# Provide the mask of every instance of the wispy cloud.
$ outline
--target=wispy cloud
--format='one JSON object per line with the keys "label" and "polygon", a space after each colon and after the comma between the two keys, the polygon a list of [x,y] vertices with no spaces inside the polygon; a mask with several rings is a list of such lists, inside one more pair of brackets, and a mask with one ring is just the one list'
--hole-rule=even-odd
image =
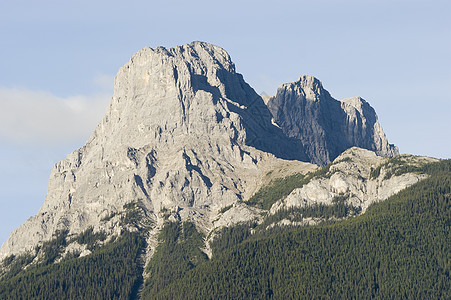
{"label": "wispy cloud", "polygon": [[36,91],[20,88],[4,88],[0,87],[0,140],[23,144],[35,144],[64,143],[78,141],[87,139],[97,124],[101,119],[105,112],[111,95],[104,94],[88,95],[82,95],[70,97],[59,97],[44,91]]}
{"label": "wispy cloud", "polygon": [[92,82],[95,86],[101,90],[105,91],[109,91],[113,90],[114,83],[115,77],[114,75],[101,73],[98,73],[93,77]]}

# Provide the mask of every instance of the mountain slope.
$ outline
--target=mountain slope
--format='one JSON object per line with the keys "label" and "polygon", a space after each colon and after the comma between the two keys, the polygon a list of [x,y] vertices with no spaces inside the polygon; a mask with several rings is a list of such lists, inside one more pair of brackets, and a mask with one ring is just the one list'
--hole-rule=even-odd
{"label": "mountain slope", "polygon": [[[278,227],[271,231],[265,231],[229,247],[216,255],[210,261],[187,273],[183,278],[172,283],[157,295],[147,294],[144,299],[194,299],[227,298],[233,299],[256,298],[262,299],[363,298],[367,299],[408,298],[447,299],[451,297],[450,229],[451,211],[451,161],[446,161],[429,165],[425,168],[431,176],[385,201],[372,206],[364,215],[332,225],[299,228],[291,227]],[[218,239],[228,239],[224,235]]]}
{"label": "mountain slope", "polygon": [[139,284],[142,280],[142,270],[139,266],[137,256],[142,245],[142,237],[136,234],[125,233],[122,237],[100,249],[95,250],[93,254],[79,258],[68,258],[58,264],[41,264],[30,266],[24,271],[15,276],[4,278],[0,283],[0,299],[129,299],[137,294]]}
{"label": "mountain slope", "polygon": [[303,75],[296,82],[284,84],[279,87],[275,96],[267,100],[267,104],[276,122],[287,136],[299,140],[304,148],[309,160],[315,164],[324,165],[335,159],[340,153],[353,146],[371,150],[379,155],[392,158],[398,154],[398,149],[394,145],[390,145],[378,121],[375,111],[366,101],[359,97],[348,98],[341,101],[335,100],[323,87],[319,80],[311,76]]}
{"label": "mountain slope", "polygon": [[[318,147],[310,149],[305,140],[286,131],[281,118],[276,118],[281,128],[274,123],[270,110],[274,113],[279,104],[282,111],[297,110],[297,103],[290,104],[291,98],[278,95],[266,106],[264,102],[236,71],[230,57],[224,49],[207,43],[194,42],[190,44],[168,49],[162,47],[141,49],[119,71],[115,80],[114,94],[106,114],[86,144],[55,165],[51,172],[46,199],[39,212],[14,231],[0,249],[0,258],[29,251],[35,251],[36,247],[49,240],[59,231],[67,231],[69,237],[74,237],[92,227],[94,232],[106,234],[106,242],[124,230],[136,230],[131,226],[120,223],[127,205],[137,204],[143,216],[142,223],[148,224],[146,260],[150,258],[158,242],[157,237],[167,219],[193,222],[198,229],[207,235],[218,227],[259,218],[260,210],[244,203],[267,181],[294,173],[304,174],[316,168],[309,161],[323,163],[339,154],[329,146],[328,138],[337,132],[324,126],[324,133],[314,138],[329,155],[323,159],[316,155]],[[368,135],[365,123],[351,121],[341,127],[359,137],[351,140],[349,146],[355,142],[376,150],[373,139],[379,135]],[[315,124],[328,117],[332,122],[343,122],[327,112],[337,105],[327,97],[320,102],[321,110],[312,107],[308,121]],[[309,93],[305,101],[328,94],[314,80],[306,77],[308,82],[299,93]],[[367,113],[355,114],[356,118],[376,118],[374,111],[366,107]],[[73,244],[68,249],[77,248],[84,256],[90,252],[86,247]],[[302,128],[311,126],[297,117],[293,121]],[[233,207],[228,213],[220,214],[225,207]],[[381,152],[379,154],[390,156],[395,153]],[[388,147],[386,138],[381,143]],[[312,90],[308,87],[312,85],[318,87]],[[380,129],[380,137],[386,137]],[[308,128],[300,132],[309,133]]]}
{"label": "mountain slope", "polygon": [[[225,49],[206,43],[193,43],[168,49],[162,47],[141,49],[119,71],[115,80],[114,94],[105,115],[85,145],[55,165],[50,176],[47,196],[39,212],[14,231],[0,250],[0,276],[4,282],[2,293],[7,297],[9,289],[21,294],[14,286],[28,285],[27,292],[40,297],[39,291],[62,293],[109,298],[134,297],[140,292],[151,294],[163,292],[166,286],[183,277],[218,252],[217,237],[228,228],[240,228],[248,222],[259,225],[259,230],[277,228],[282,224],[294,225],[336,221],[359,215],[373,202],[384,200],[395,193],[427,177],[418,168],[429,159],[399,157],[398,161],[385,158],[397,155],[397,149],[389,144],[370,105],[359,98],[338,102],[325,91],[317,79],[305,75],[296,83],[283,85],[276,96],[265,103],[235,70],[235,66]],[[92,286],[83,291],[86,281],[76,279],[79,269],[90,273],[91,279],[109,290],[96,291]],[[121,289],[93,267],[125,283]],[[232,239],[236,244],[252,233],[249,228],[243,236],[240,232]],[[170,276],[171,261],[177,262],[177,279]],[[127,263],[124,272],[109,265]],[[323,169],[312,163],[322,165],[334,161]],[[356,145],[370,149],[349,148]],[[47,282],[46,290],[40,287]]]}
{"label": "mountain slope", "polygon": [[[38,243],[50,239],[57,230],[69,230],[69,235],[78,234],[93,225],[95,232],[104,231],[110,236],[121,231],[119,219],[125,205],[136,201],[144,211],[147,221],[155,224],[151,236],[156,237],[164,219],[161,210],[170,210],[175,219],[191,220],[206,232],[213,227],[212,222],[221,208],[245,198],[257,188],[262,177],[276,166],[287,163],[275,156],[302,159],[302,155],[271,121],[270,114],[262,100],[235,71],[233,62],[223,49],[206,43],[196,42],[170,49],[160,47],[155,49],[145,48],[133,56],[129,62],[120,69],[115,81],[115,92],[106,114],[85,146],[69,155],[66,159],[56,164],[50,176],[48,191],[45,202],[37,214],[13,232],[0,251],[1,256],[33,249]],[[304,167],[306,171],[315,167],[309,164],[299,162],[290,165]],[[255,213],[243,206],[243,213],[252,217]],[[106,222],[101,221],[111,215],[115,215]],[[150,237],[149,244],[157,242]]]}
{"label": "mountain slope", "polygon": [[[159,285],[150,290],[144,289],[141,298],[150,299],[272,298],[276,299],[299,298],[305,299],[318,298],[413,298],[446,299],[450,297],[451,285],[450,272],[451,164],[450,160],[426,164],[416,171],[428,173],[428,178],[369,208],[365,214],[345,221],[331,220],[319,226],[276,226],[268,230],[264,221],[259,224],[243,224],[227,228],[217,235],[212,244],[214,255],[209,261],[199,250],[201,236],[192,224],[168,222],[160,236],[160,243],[151,263],[147,266],[149,274],[154,274],[150,280]],[[1,299],[34,298],[40,299],[52,295],[56,298],[74,299],[89,298],[107,298],[123,299],[135,296],[140,280],[138,249],[145,247],[136,233],[127,235],[103,247],[93,249],[93,255],[80,258],[69,258],[58,264],[31,266],[26,270],[0,280],[0,295]],[[145,236],[145,229],[139,233]]]}

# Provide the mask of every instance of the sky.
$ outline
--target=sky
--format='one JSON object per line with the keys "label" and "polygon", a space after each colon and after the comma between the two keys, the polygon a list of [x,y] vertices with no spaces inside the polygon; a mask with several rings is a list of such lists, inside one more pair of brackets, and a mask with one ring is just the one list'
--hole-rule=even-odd
{"label": "sky", "polygon": [[135,52],[144,47],[172,47],[196,41],[205,41],[222,47],[228,51],[236,65],[236,69],[257,92],[273,96],[280,84],[297,80],[303,74],[313,75],[322,81],[324,86],[336,100],[359,95],[375,108],[389,141],[399,146],[400,152],[451,159],[451,1],[429,0],[374,0],[246,1],[147,1],[133,0],[125,1],[105,0],[49,1],[16,0],[0,2],[0,244],[4,242],[13,230],[38,211],[44,201],[50,172],[54,164],[85,143],[105,112],[113,91],[114,76]]}

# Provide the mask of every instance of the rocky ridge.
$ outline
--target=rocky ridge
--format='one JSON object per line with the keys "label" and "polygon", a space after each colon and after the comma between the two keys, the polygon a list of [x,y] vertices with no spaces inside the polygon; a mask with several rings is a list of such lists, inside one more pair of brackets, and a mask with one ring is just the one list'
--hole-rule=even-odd
{"label": "rocky ridge", "polygon": [[[388,144],[373,109],[359,97],[341,102],[335,101],[314,77],[304,76],[296,83],[283,85],[267,105],[235,70],[235,66],[224,49],[201,41],[169,49],[148,47],[139,51],[119,71],[115,80],[114,94],[106,114],[85,145],[54,166],[50,176],[47,196],[39,212],[14,231],[0,249],[0,258],[26,251],[34,251],[36,245],[51,239],[57,231],[67,231],[69,236],[75,236],[92,227],[95,232],[105,232],[108,237],[120,234],[123,229],[134,230],[145,227],[148,245],[147,256],[151,255],[157,243],[156,236],[166,220],[194,222],[199,230],[207,234],[220,226],[229,226],[238,222],[259,218],[260,210],[246,205],[246,201],[263,185],[278,177],[315,170],[317,166],[309,162],[324,164],[339,155],[338,150],[347,145],[365,147],[383,156],[396,156],[396,148]],[[139,210],[139,223],[123,223],[130,207]],[[274,205],[273,210],[297,203],[294,194]],[[375,164],[383,163],[384,159],[370,154],[363,155]],[[327,187],[317,184],[318,189],[339,188],[339,183],[329,183]],[[345,142],[339,141],[334,136],[338,132],[347,138]],[[222,214],[224,207],[232,207]],[[356,191],[363,189],[357,183]]]}
{"label": "rocky ridge", "polygon": [[[145,48],[136,53],[119,71],[115,80],[114,95],[105,116],[85,145],[54,166],[50,176],[47,196],[39,212],[14,231],[1,248],[0,256],[31,250],[42,241],[51,239],[57,230],[69,230],[69,235],[76,235],[92,226],[96,232],[103,231],[111,235],[121,233],[121,219],[126,206],[136,201],[147,223],[153,224],[149,237],[150,249],[156,242],[155,238],[169,211],[171,220],[192,220],[203,231],[207,232],[213,228],[212,222],[221,208],[247,198],[257,189],[264,174],[287,163],[278,157],[301,158],[290,140],[282,135],[277,127],[271,124],[271,115],[262,100],[235,70],[233,62],[223,48],[200,42],[169,49],[159,47],[155,49]],[[316,167],[308,163],[296,161],[289,167],[309,170]]]}
{"label": "rocky ridge", "polygon": [[270,208],[271,215],[283,209],[288,209],[292,207],[304,207],[318,204],[331,205],[338,201],[342,201],[357,208],[363,213],[373,203],[382,201],[427,177],[426,175],[419,172],[414,172],[415,168],[437,160],[432,158],[407,155],[402,155],[393,160],[377,156],[374,152],[364,149],[354,147],[345,151],[332,162],[324,173],[311,179],[307,184],[300,188],[295,189],[285,198],[278,201]]}
{"label": "rocky ridge", "polygon": [[359,97],[348,98],[340,101],[336,100],[323,87],[320,81],[312,76],[302,75],[297,82],[284,84],[279,87],[275,96],[266,100],[275,122],[282,130],[286,136],[299,140],[310,162],[320,165],[324,165],[330,162],[348,148],[355,146],[371,150],[382,157],[393,157],[399,154],[396,146],[389,144],[375,113],[374,109],[363,99]]}

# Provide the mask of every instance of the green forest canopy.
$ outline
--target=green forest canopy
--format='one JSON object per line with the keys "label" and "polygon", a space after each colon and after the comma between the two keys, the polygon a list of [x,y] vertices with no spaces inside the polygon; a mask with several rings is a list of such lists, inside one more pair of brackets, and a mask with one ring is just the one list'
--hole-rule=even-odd
{"label": "green forest canopy", "polygon": [[[451,213],[450,205],[451,193],[451,160],[426,165],[422,169],[431,176],[385,201],[374,205],[363,215],[344,221],[312,227],[275,227],[270,230],[256,230],[256,224],[242,224],[222,231],[212,244],[214,255],[210,261],[201,250],[204,238],[191,223],[167,223],[160,236],[160,244],[146,269],[150,277],[143,279],[138,257],[145,244],[141,233],[125,233],[119,238],[101,247],[95,248],[95,242],[89,232],[79,238],[93,247],[93,254],[79,258],[69,258],[55,264],[49,262],[58,256],[58,244],[48,244],[49,254],[48,261],[37,265],[32,265],[22,272],[18,267],[15,272],[3,276],[0,282],[0,299],[132,299],[137,297],[142,281],[146,282],[140,296],[144,299],[258,299],[319,298],[329,299],[346,298],[377,299],[400,298],[451,299],[450,269],[451,265],[450,237]],[[346,207],[339,207],[326,213],[341,213]],[[7,262],[13,264],[21,260],[17,258]],[[29,263],[29,258],[22,257],[24,264]]]}

